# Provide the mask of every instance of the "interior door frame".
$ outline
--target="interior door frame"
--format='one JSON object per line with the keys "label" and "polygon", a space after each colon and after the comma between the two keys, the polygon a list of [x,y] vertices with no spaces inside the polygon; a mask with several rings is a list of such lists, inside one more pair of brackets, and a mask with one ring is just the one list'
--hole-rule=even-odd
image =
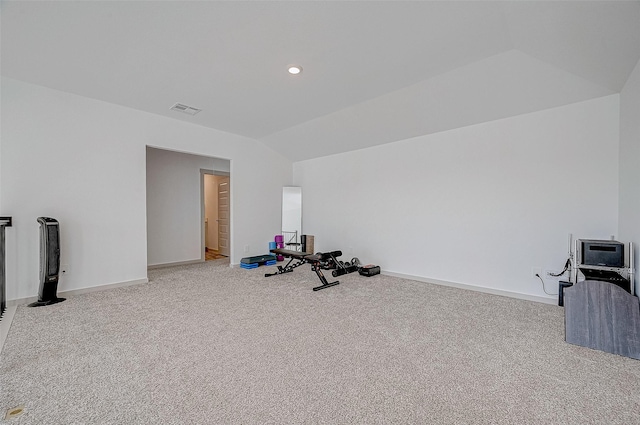
{"label": "interior door frame", "polygon": [[[201,226],[201,260],[205,262],[205,243],[206,239],[205,234],[206,229],[205,226],[205,189],[204,191],[205,182],[204,184],[205,175],[214,175],[219,176],[228,177],[231,182],[231,173],[229,172],[216,170],[204,169],[200,169],[200,188],[201,218],[200,222]],[[229,226],[231,230],[232,215],[230,213],[229,222]],[[230,255],[231,253],[231,246],[230,248]],[[231,184],[228,186],[231,187]]]}

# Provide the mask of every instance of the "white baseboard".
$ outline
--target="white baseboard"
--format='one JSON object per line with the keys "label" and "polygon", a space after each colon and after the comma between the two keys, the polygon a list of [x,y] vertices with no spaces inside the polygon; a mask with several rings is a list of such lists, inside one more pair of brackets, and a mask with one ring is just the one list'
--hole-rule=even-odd
{"label": "white baseboard", "polygon": [[[128,281],[120,282],[96,286],[92,287],[82,288],[58,292],[58,296],[62,298],[70,296],[102,291],[112,289],[136,285],[145,283],[149,283],[147,278],[145,278]],[[38,297],[36,296],[23,298],[10,300],[7,301],[7,306],[16,306],[37,301]]]}
{"label": "white baseboard", "polygon": [[148,270],[169,267],[194,264],[205,262],[205,260],[203,259],[198,259],[196,260],[192,260],[176,262],[148,265],[147,268]]}
{"label": "white baseboard", "polygon": [[131,286],[148,283],[148,278],[144,278],[121,282],[108,284],[92,287],[78,289],[60,292],[60,295],[66,296],[70,296],[83,294],[118,288]]}
{"label": "white baseboard", "polygon": [[454,282],[432,279],[384,270],[382,270],[380,274],[434,284],[444,286],[452,287],[486,293],[496,295],[548,304],[557,304],[557,298],[550,298],[537,296],[515,292],[483,287],[472,285]]}

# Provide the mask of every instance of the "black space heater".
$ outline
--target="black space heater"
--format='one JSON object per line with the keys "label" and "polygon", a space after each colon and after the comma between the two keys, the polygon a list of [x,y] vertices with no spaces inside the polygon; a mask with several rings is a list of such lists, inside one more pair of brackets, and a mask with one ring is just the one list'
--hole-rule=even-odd
{"label": "black space heater", "polygon": [[33,307],[44,306],[64,301],[66,299],[57,297],[57,290],[60,267],[60,250],[59,227],[58,221],[52,218],[44,217],[40,217],[36,219],[40,226],[40,275],[39,298],[37,302],[29,304],[29,307]]}

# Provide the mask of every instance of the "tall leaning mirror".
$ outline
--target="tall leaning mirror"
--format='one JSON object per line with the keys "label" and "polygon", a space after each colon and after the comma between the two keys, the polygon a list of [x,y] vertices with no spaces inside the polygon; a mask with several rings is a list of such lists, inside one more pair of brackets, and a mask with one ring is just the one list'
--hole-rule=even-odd
{"label": "tall leaning mirror", "polygon": [[282,205],[282,232],[286,249],[299,250],[301,240],[302,228],[302,200],[301,187],[283,186]]}

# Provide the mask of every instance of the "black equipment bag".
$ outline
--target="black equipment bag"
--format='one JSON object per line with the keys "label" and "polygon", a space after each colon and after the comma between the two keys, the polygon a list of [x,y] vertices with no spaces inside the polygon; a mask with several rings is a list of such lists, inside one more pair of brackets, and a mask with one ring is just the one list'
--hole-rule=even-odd
{"label": "black equipment bag", "polygon": [[370,264],[360,267],[359,272],[360,275],[368,277],[380,274],[380,267],[375,265]]}

